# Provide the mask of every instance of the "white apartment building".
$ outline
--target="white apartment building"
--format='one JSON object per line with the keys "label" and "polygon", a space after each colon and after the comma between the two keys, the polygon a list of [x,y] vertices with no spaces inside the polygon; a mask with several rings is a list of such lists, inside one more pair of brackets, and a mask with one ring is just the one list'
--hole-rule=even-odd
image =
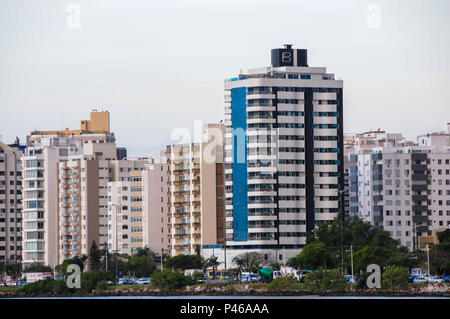
{"label": "white apartment building", "polygon": [[428,135],[417,138],[422,145],[410,145],[411,143],[399,143],[403,138],[398,134],[396,143],[388,143],[381,147],[349,152],[350,188],[350,212],[380,228],[388,231],[393,238],[399,240],[400,244],[411,250],[422,248],[419,244],[420,236],[432,236],[433,232],[450,227],[450,158],[449,134],[439,133],[438,139]]}
{"label": "white apartment building", "polygon": [[[264,253],[267,263],[274,262],[286,263],[289,258],[298,254],[306,242],[306,233],[314,228],[317,223],[334,219],[340,211],[340,200],[339,191],[344,186],[343,149],[343,80],[338,80],[323,67],[308,67],[306,50],[294,49],[290,44],[281,49],[272,49],[272,66],[251,70],[247,73],[225,81],[225,147],[226,227],[227,265],[231,265],[233,257],[243,252],[256,251]],[[223,262],[223,253],[219,257]]]}
{"label": "white apartment building", "polygon": [[141,158],[134,160],[118,160],[110,162],[110,172],[111,176],[108,185],[108,250],[115,252],[124,253],[130,255],[134,254],[138,248],[143,248],[148,245],[144,238],[143,207],[144,194],[143,181],[143,172],[146,166],[150,164],[152,160],[148,158]]}

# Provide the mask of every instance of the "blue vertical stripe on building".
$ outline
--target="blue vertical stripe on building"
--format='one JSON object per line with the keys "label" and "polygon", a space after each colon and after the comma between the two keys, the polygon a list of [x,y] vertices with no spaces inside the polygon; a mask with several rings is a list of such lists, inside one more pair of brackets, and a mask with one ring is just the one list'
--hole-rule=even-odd
{"label": "blue vertical stripe on building", "polygon": [[248,241],[248,194],[247,171],[247,102],[246,98],[247,92],[247,87],[239,87],[231,90],[232,104],[232,118],[233,140],[233,217],[234,241]]}

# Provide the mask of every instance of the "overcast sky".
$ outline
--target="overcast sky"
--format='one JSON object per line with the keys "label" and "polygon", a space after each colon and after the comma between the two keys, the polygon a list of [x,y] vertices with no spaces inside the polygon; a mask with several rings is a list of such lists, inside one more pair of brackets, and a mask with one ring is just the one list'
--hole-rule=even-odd
{"label": "overcast sky", "polygon": [[[178,127],[192,128],[194,119],[218,123],[223,117],[223,80],[251,68],[270,65],[270,49],[289,43],[308,50],[309,66],[323,67],[344,81],[344,132],[359,132],[379,128],[393,132],[401,132],[411,139],[421,133],[445,129],[450,119],[450,1],[403,1],[271,0],[181,1],[95,0],[77,1],[1,0],[0,5],[0,132],[3,141],[9,143],[18,135],[22,140],[33,129],[79,128],[80,120],[87,119],[92,108],[111,111],[111,129],[116,135],[118,145],[127,147],[131,156],[153,155],[154,151],[169,143],[172,130]],[[80,15],[79,25],[77,18],[78,7]]]}

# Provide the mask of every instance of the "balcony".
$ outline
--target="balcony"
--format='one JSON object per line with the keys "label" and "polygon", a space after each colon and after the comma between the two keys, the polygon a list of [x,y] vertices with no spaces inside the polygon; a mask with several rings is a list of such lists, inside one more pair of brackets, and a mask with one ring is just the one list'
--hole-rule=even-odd
{"label": "balcony", "polygon": [[412,208],[413,212],[426,212],[428,208],[428,206],[417,205],[413,205]]}
{"label": "balcony", "polygon": [[383,186],[381,185],[373,185],[373,191],[382,191],[383,190]]}
{"label": "balcony", "polygon": [[425,161],[427,158],[427,154],[423,153],[412,153],[411,155],[411,159],[414,161]]}
{"label": "balcony", "polygon": [[426,201],[428,200],[428,196],[426,195],[412,195],[412,201]]}
{"label": "balcony", "polygon": [[377,154],[372,154],[372,160],[376,161],[377,160],[382,160],[383,156],[382,157],[382,153],[375,153]]}
{"label": "balcony", "polygon": [[427,223],[428,221],[428,216],[417,215],[413,215],[415,216],[412,216],[412,220],[414,224],[420,224]]}
{"label": "balcony", "polygon": [[374,213],[375,212],[382,212],[383,210],[383,206],[381,205],[377,205],[373,206]]}
{"label": "balcony", "polygon": [[423,164],[412,164],[411,167],[412,170],[415,171],[419,170],[423,171],[427,169],[427,165]]}
{"label": "balcony", "polygon": [[172,234],[175,236],[173,237],[180,238],[186,238],[190,237],[190,234],[188,233],[185,234],[181,233]]}
{"label": "balcony", "polygon": [[426,191],[428,187],[427,185],[412,185],[411,187],[412,191],[416,192],[419,191]]}
{"label": "balcony", "polygon": [[383,199],[383,195],[374,195],[373,197],[373,201],[382,201]]}

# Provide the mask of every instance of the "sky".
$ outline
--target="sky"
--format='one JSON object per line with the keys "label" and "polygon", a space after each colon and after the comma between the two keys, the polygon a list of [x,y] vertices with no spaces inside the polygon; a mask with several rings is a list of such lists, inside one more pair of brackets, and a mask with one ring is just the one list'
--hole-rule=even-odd
{"label": "sky", "polygon": [[194,121],[219,122],[224,116],[224,80],[249,69],[270,65],[270,50],[288,43],[297,48],[308,49],[308,66],[323,67],[344,81],[344,133],[355,133],[379,128],[394,133],[402,133],[411,140],[423,133],[445,130],[450,118],[450,1],[385,0],[296,0],[164,0],[158,1],[118,0],[0,0],[0,139],[9,144],[18,136],[23,142],[31,130],[48,130],[66,128],[79,129],[80,120],[88,119],[91,109],[108,110],[111,114],[111,130],[115,133],[118,146],[127,146],[129,157],[147,156],[173,142],[171,135],[175,128],[184,127],[192,130]]}

